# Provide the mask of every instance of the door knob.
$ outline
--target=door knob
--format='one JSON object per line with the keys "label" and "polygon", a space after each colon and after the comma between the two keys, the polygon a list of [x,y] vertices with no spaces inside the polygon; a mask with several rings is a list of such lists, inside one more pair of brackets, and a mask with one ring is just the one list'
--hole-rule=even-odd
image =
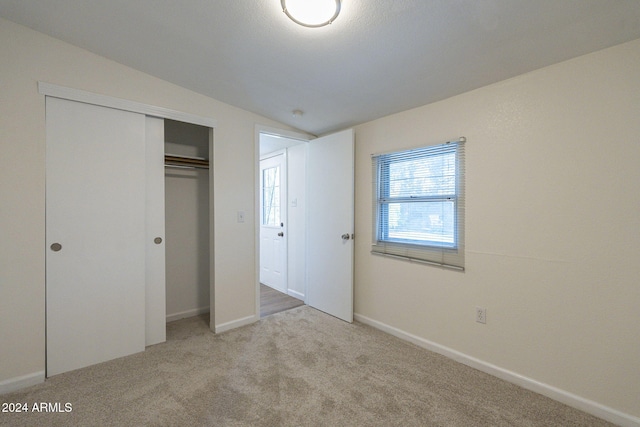
{"label": "door knob", "polygon": [[157,244],[158,244],[162,243],[162,239],[161,237],[157,237],[154,239],[154,243]]}
{"label": "door knob", "polygon": [[341,237],[343,240],[349,240],[350,238],[350,234],[348,233],[343,234]]}
{"label": "door knob", "polygon": [[62,245],[58,243],[53,243],[50,247],[52,251],[57,252],[61,250],[62,249]]}
{"label": "door knob", "polygon": [[284,235],[284,233],[283,232],[279,232],[277,235],[280,237],[283,237]]}

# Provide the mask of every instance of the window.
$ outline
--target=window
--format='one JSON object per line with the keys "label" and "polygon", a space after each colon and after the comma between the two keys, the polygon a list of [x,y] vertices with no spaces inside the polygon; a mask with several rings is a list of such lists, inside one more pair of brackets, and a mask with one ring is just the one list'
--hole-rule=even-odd
{"label": "window", "polygon": [[373,210],[374,214],[373,253],[400,257],[464,270],[464,137],[459,140],[439,145],[372,156],[374,184]]}
{"label": "window", "polygon": [[262,184],[262,225],[275,227],[280,225],[280,165],[263,169]]}

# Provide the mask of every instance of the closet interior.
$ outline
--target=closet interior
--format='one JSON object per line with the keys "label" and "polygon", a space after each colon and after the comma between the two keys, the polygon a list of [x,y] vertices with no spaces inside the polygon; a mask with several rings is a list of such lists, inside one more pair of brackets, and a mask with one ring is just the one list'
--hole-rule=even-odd
{"label": "closet interior", "polygon": [[166,312],[168,322],[209,312],[210,298],[210,171],[210,128],[172,120],[164,119],[165,148],[165,202]]}

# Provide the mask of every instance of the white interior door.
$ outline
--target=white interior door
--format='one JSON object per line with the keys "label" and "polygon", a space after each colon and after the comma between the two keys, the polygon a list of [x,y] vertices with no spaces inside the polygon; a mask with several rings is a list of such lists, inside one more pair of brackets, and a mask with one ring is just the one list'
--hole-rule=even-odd
{"label": "white interior door", "polygon": [[286,278],[287,266],[287,239],[285,235],[286,209],[286,165],[284,153],[260,160],[260,243],[260,282],[281,292],[287,293],[287,282]]}
{"label": "white interior door", "polygon": [[48,97],[46,101],[46,286],[47,376],[53,375],[145,350],[145,115]]}
{"label": "white interior door", "polygon": [[308,215],[307,286],[307,304],[348,322],[353,322],[353,266],[354,200],[354,131],[350,129],[310,141],[308,145],[307,186]]}

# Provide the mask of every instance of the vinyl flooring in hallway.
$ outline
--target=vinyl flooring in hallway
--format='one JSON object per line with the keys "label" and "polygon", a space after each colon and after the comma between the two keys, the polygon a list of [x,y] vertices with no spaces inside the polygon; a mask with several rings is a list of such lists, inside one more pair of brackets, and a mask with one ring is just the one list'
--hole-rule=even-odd
{"label": "vinyl flooring in hallway", "polygon": [[283,293],[263,284],[260,284],[260,317],[263,318],[269,315],[294,308],[305,304],[303,301]]}

